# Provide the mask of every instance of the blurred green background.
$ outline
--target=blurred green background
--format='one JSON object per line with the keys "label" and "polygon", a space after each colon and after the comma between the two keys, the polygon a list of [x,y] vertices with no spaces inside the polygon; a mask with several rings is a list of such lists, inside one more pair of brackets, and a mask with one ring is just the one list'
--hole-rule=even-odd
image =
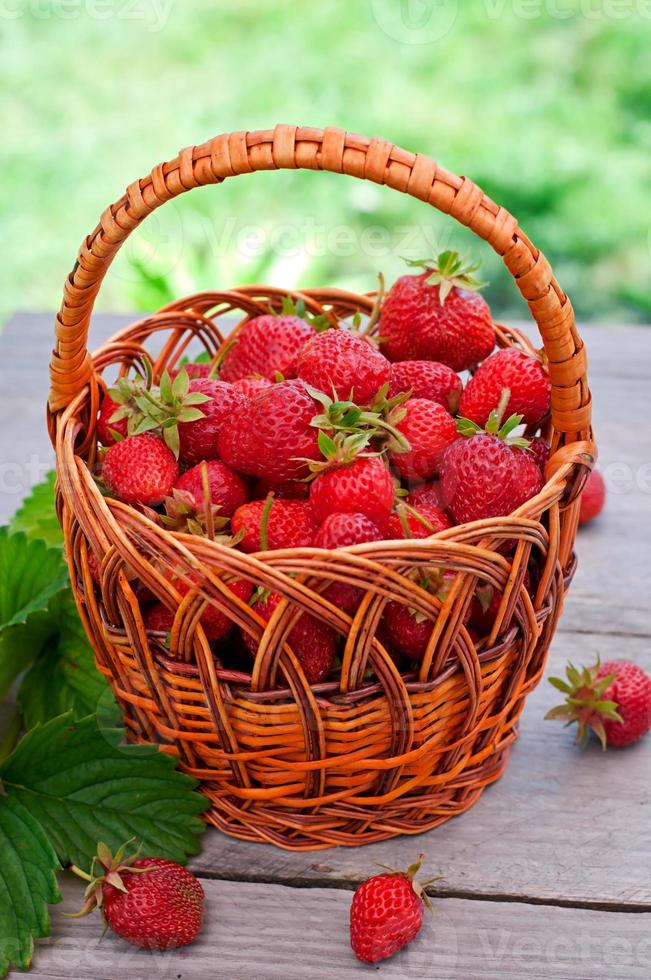
{"label": "blurred green background", "polygon": [[[275,0],[0,0],[1,156],[0,208],[4,245],[0,273],[0,311],[55,308],[80,240],[127,184],[182,147],[232,129],[268,128],[279,121],[318,126],[335,125],[425,152],[457,172],[468,174],[518,217],[524,229],[547,254],[583,320],[651,321],[650,236],[651,210],[651,5],[640,0],[483,0],[471,3],[460,0],[324,0],[312,4]],[[152,216],[119,256],[100,296],[101,309],[149,309],[192,290],[262,280],[289,286],[331,284],[371,290],[378,269],[391,279],[403,270],[402,256],[431,255],[439,245],[473,248],[490,283],[488,298],[499,317],[523,315],[526,309],[496,257],[448,219],[388,189],[333,175],[285,172],[241,178],[185,196]]]}

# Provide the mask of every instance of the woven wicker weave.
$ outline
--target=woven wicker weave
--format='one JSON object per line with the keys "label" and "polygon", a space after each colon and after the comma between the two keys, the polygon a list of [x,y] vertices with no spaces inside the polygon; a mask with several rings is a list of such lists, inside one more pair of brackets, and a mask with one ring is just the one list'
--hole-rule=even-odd
{"label": "woven wicker weave", "polygon": [[[278,126],[273,130],[220,136],[201,146],[188,148],[127,189],[84,243],[65,288],[51,364],[50,427],[57,454],[58,504],[77,603],[100,668],[114,687],[132,740],[152,740],[179,756],[181,767],[198,778],[212,803],[209,820],[229,834],[293,849],[354,845],[430,828],[467,809],[503,771],[525,697],[538,682],[574,565],[573,543],[578,517],[578,495],[594,461],[584,347],[576,330],[571,304],[554,279],[548,262],[520,231],[514,218],[466,178],[456,177],[426,157],[343,131]],[[218,318],[236,311],[246,317],[282,305],[283,290],[255,287],[190,296],[127,328],[91,357],[86,348],[92,306],[109,264],[131,231],[162,203],[192,188],[256,170],[299,167],[347,174],[395,187],[451,215],[493,246],[513,276],[543,336],[553,388],[551,415],[543,429],[553,448],[544,490],[510,516],[456,527],[425,540],[373,543],[330,552],[307,548],[247,555],[204,539],[166,531],[123,503],[102,497],[91,474],[96,455],[95,418],[107,377],[139,360],[151,338],[157,373],[176,364],[192,340],[214,355],[223,344]],[[340,679],[310,688],[285,638],[304,609],[330,625],[344,637]],[[435,627],[419,672],[402,676],[375,633],[387,600],[398,600],[432,618]],[[227,669],[214,656],[199,622],[206,603],[214,604],[260,641],[251,675]],[[476,587],[486,582],[505,594],[491,635],[474,643],[462,621]],[[309,310],[344,316],[370,313],[374,298],[327,288],[300,292]],[[284,597],[268,625],[227,589],[234,576],[277,591]],[[169,650],[145,631],[139,599],[145,587],[176,612]],[[458,573],[444,602],[418,588],[411,572],[426,565],[443,566]],[[319,594],[334,580],[363,586],[366,597],[352,620]],[[164,572],[170,568],[196,584],[182,600]],[[517,331],[496,327],[498,345],[531,347]],[[90,551],[101,561],[101,589],[94,585],[89,568]],[[531,595],[523,585],[528,567],[533,583]]]}

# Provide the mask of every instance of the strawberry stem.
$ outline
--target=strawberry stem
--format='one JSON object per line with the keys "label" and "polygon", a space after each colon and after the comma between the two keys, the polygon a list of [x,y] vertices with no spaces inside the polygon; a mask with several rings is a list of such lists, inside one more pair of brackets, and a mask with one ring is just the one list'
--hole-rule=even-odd
{"label": "strawberry stem", "polygon": [[260,533],[261,551],[268,551],[268,524],[270,512],[275,499],[272,491],[267,496],[261,518]]}

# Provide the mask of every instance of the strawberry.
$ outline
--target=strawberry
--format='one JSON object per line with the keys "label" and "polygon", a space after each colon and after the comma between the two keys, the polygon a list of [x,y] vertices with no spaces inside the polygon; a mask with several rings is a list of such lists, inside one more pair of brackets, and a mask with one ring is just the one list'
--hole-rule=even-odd
{"label": "strawberry", "polygon": [[178,477],[178,464],[172,452],[164,442],[156,436],[146,433],[141,435],[131,436],[111,446],[106,453],[103,463],[102,476],[108,491],[126,503],[155,506],[161,503],[170,493]]}
{"label": "strawberry", "polygon": [[422,539],[452,526],[448,516],[438,505],[423,503],[416,507],[402,502],[398,506],[396,513],[392,514],[389,520],[387,535],[388,539],[404,539],[409,538]]}
{"label": "strawberry", "polygon": [[[422,661],[434,627],[433,620],[420,612],[397,601],[391,601],[386,605],[384,616],[388,634],[394,647],[401,653],[415,661]],[[445,600],[456,577],[455,573],[439,569],[432,575],[421,582],[422,587],[438,597],[441,601]],[[465,614],[464,623],[470,619],[470,609]]]}
{"label": "strawberry", "polygon": [[520,414],[525,425],[536,425],[549,411],[551,395],[551,384],[549,376],[540,358],[532,356],[515,348],[508,348],[496,352],[483,363],[469,381],[462,395],[460,406],[460,414],[481,426],[485,425],[491,412],[498,407],[503,390],[508,389],[510,394],[504,413],[505,417]]}
{"label": "strawberry", "polygon": [[424,904],[431,910],[431,904],[424,890],[434,879],[421,883],[415,880],[425,856],[420,855],[419,860],[404,873],[388,869],[388,873],[377,875],[363,882],[355,891],[350,910],[350,940],[353,951],[359,960],[368,963],[375,963],[390,957],[416,938],[422,928]]}
{"label": "strawberry", "polygon": [[415,398],[398,407],[390,416],[390,421],[407,442],[410,449],[406,452],[389,441],[389,457],[392,467],[405,479],[414,483],[427,480],[438,474],[444,450],[458,438],[455,422],[443,406],[430,400]]}
{"label": "strawberry", "polygon": [[202,924],[204,892],[197,878],[185,868],[171,861],[158,858],[137,859],[137,854],[125,858],[126,845],[120,848],[114,858],[106,844],[100,843],[89,874],[73,866],[71,870],[88,883],[85,895],[85,903],[78,916],[86,915],[95,908],[101,909],[105,922],[112,931],[132,945],[143,948],[165,950],[190,944],[197,938]]}
{"label": "strawberry", "polygon": [[107,393],[102,400],[98,417],[96,430],[97,438],[107,448],[128,435],[128,419],[125,414],[114,421],[113,418],[119,414],[122,406]]}
{"label": "strawberry", "polygon": [[[319,684],[332,670],[336,652],[336,634],[332,629],[308,613],[303,613],[298,619],[287,636],[287,641],[299,661],[309,684]],[[262,619],[268,622],[282,598],[278,593],[263,592],[252,604],[251,608],[260,615]],[[258,647],[257,639],[242,630],[243,640],[252,655],[256,655]]]}
{"label": "strawberry", "polygon": [[265,500],[255,500],[241,506],[236,510],[232,518],[231,524],[234,534],[243,534],[240,544],[241,549],[248,553],[270,550],[299,547],[307,547],[313,544],[317,526],[311,505],[308,501],[275,499],[271,495]]}
{"label": "strawberry", "polygon": [[362,514],[375,524],[381,532],[385,531],[394,502],[394,487],[391,475],[380,457],[366,455],[359,455],[350,462],[324,470],[315,478],[310,487],[310,500],[316,520],[321,524],[332,514],[339,513]]}
{"label": "strawberry", "polygon": [[492,411],[484,431],[469,420],[460,419],[458,426],[461,436],[446,449],[442,460],[441,487],[446,507],[458,523],[508,515],[542,489],[543,478],[535,459],[522,450],[528,447],[528,440],[512,436],[512,432],[521,422],[520,415],[511,416],[502,426],[501,421],[504,403],[509,396],[505,391],[499,409]]}
{"label": "strawberry", "polygon": [[[227,636],[233,625],[230,619],[212,603],[208,603],[201,616],[201,625],[209,642],[216,642]],[[158,602],[146,608],[143,617],[146,629],[151,631],[167,633],[172,629],[175,614],[162,603]],[[238,579],[228,583],[228,588],[233,594],[244,602],[248,601],[253,591],[253,587],[249,581],[242,579]],[[190,586],[178,579],[172,578],[172,583],[183,598],[190,590]]]}
{"label": "strawberry", "polygon": [[536,436],[530,439],[530,444],[527,451],[534,457],[544,477],[545,469],[550,457],[550,445],[540,436]]}
{"label": "strawberry", "polygon": [[267,313],[247,321],[239,332],[232,347],[228,350],[222,361],[220,375],[222,380],[231,382],[256,375],[273,381],[278,373],[287,378],[295,377],[297,357],[304,344],[315,335],[314,327],[305,319],[293,313],[279,314]]}
{"label": "strawberry", "polygon": [[170,377],[174,380],[184,369],[190,380],[196,380],[216,377],[216,370],[213,364],[208,361],[199,361],[197,362],[187,362],[183,364],[178,368],[170,371]]}
{"label": "strawberry", "polygon": [[212,460],[218,457],[217,444],[220,431],[229,425],[232,415],[247,404],[245,396],[231,385],[209,378],[190,381],[188,392],[204,396],[207,400],[201,404],[202,418],[179,423],[180,456],[184,462],[193,464],[206,460]]}
{"label": "strawberry", "polygon": [[271,493],[277,499],[306,500],[309,496],[309,484],[304,481],[289,480],[281,483],[274,483],[266,479],[260,479],[255,484],[252,496],[256,499],[266,498]]}
{"label": "strawberry", "polygon": [[219,507],[219,513],[230,517],[238,507],[242,506],[248,500],[248,489],[242,478],[219,460],[211,460],[200,464],[185,472],[176,482],[176,489],[189,494],[197,506],[205,503],[204,482],[204,468],[207,476],[209,496],[209,502]]}
{"label": "strawberry", "polygon": [[590,475],[581,494],[579,524],[583,525],[591,521],[598,516],[601,512],[605,503],[606,491],[606,486],[602,474],[597,470],[593,470]]}
{"label": "strawberry", "polygon": [[[328,516],[318,530],[314,540],[315,547],[327,549],[335,549],[368,542],[381,540],[382,536],[376,525],[363,514],[357,513],[335,513]],[[342,582],[333,581],[322,593],[325,598],[334,605],[345,612],[351,614],[359,607],[364,595],[363,590],[355,586]]]}
{"label": "strawberry", "polygon": [[266,378],[258,377],[249,377],[239,379],[233,382],[233,387],[246,397],[251,398],[263,390],[272,386],[273,382]]}
{"label": "strawberry", "polygon": [[229,424],[221,429],[218,440],[219,457],[234,470],[277,483],[304,477],[308,471],[305,459],[320,458],[317,429],[311,425],[316,413],[316,405],[302,381],[291,380],[278,383],[248,399],[232,413]]}
{"label": "strawberry", "polygon": [[388,397],[393,398],[403,392],[411,392],[411,398],[428,399],[442,405],[452,414],[456,414],[458,409],[463,387],[461,379],[453,370],[446,365],[432,361],[401,361],[391,365]]}
{"label": "strawberry", "polygon": [[390,372],[389,362],[369,342],[342,329],[331,329],[316,335],[304,345],[297,359],[297,375],[311,387],[327,393],[335,391],[337,398],[354,400],[356,404],[363,405],[372,401],[381,387],[389,382]]}
{"label": "strawberry", "polygon": [[413,262],[409,264],[426,268],[421,274],[403,276],[394,283],[383,302],[380,320],[381,348],[390,361],[423,360],[440,362],[457,371],[473,367],[491,354],[495,345],[495,333],[489,307],[477,291],[482,286],[472,275],[477,266],[465,266],[456,252],[448,251],[440,254],[437,263]]}
{"label": "strawberry", "polygon": [[566,703],[548,712],[546,719],[563,719],[567,724],[578,723],[576,742],[586,745],[591,730],[599,737],[603,750],[608,745],[624,747],[641,739],[651,728],[651,678],[637,665],[627,660],[612,660],[602,664],[598,661],[594,666],[578,670],[570,663],[566,669],[566,681],[559,678],[549,678],[551,684],[567,696]]}
{"label": "strawberry", "polygon": [[444,510],[444,505],[441,487],[439,480],[434,480],[419,485],[411,489],[407,495],[406,500],[411,506],[417,508],[422,504],[431,504]]}

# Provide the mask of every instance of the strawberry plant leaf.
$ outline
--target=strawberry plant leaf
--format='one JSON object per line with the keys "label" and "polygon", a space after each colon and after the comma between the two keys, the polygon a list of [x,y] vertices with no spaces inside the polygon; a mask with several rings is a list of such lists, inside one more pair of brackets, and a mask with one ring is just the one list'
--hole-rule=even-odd
{"label": "strawberry plant leaf", "polygon": [[51,471],[44,481],[34,486],[12,519],[9,527],[12,533],[22,531],[31,539],[43,539],[49,547],[63,547],[63,534],[56,514],[54,496],[55,472]]}
{"label": "strawberry plant leaf", "polygon": [[151,745],[123,744],[123,729],[100,729],[95,715],[75,722],[70,712],[33,729],[25,735],[14,751],[0,766],[0,777],[6,795],[22,804],[41,825],[55,850],[61,864],[89,867],[98,841],[103,840],[113,851],[131,837],[141,843],[143,856],[162,856],[181,863],[199,850],[198,836],[205,827],[199,816],[209,802],[194,791],[197,782],[176,769],[176,760]]}
{"label": "strawberry plant leaf", "polygon": [[18,693],[18,702],[23,713],[27,730],[71,709],[74,718],[82,718],[96,711],[99,703],[109,696],[109,688],[105,679],[95,666],[93,652],[78,614],[70,590],[54,597],[49,606],[56,632],[44,644],[31,667],[22,680]]}
{"label": "strawberry plant leaf", "polygon": [[59,902],[61,898],[56,881],[55,872],[60,867],[56,855],[37,819],[16,799],[10,796],[0,796],[0,852],[2,856],[2,872],[0,876],[0,976],[4,976],[12,965],[24,970],[30,967],[35,939],[49,935],[49,921],[47,905]]}
{"label": "strawberry plant leaf", "polygon": [[0,528],[0,698],[13,681],[33,660],[45,641],[54,631],[49,606],[53,598],[68,587],[68,574],[60,549],[48,548],[42,539],[29,540],[24,533],[10,534],[7,528]]}

